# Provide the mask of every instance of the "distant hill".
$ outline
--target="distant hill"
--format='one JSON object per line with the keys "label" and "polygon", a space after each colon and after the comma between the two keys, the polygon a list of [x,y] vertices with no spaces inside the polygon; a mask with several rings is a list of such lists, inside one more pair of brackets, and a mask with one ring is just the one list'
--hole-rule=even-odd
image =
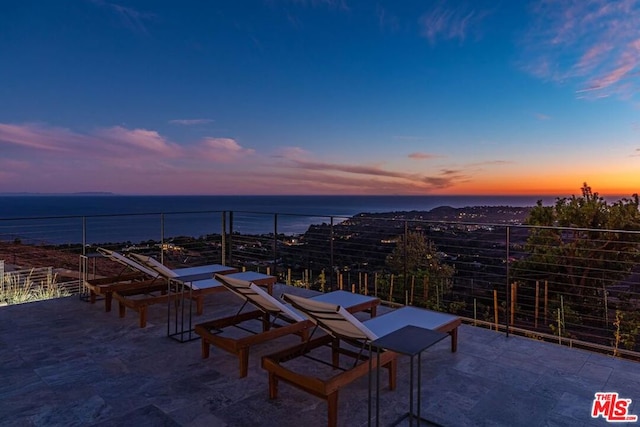
{"label": "distant hill", "polygon": [[49,193],[27,192],[0,192],[0,196],[19,196],[23,197],[26,196],[112,196],[117,194],[110,192],[84,192],[62,193]]}

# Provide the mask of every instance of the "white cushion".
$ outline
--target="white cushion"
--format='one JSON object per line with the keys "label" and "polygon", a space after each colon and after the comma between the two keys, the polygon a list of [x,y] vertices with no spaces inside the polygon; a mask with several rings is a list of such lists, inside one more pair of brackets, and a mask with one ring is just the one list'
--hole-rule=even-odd
{"label": "white cushion", "polygon": [[302,311],[310,320],[319,325],[329,333],[333,335],[355,339],[374,340],[379,338],[361,322],[341,306],[298,296],[288,294],[284,294],[285,299],[291,301],[294,306]]}
{"label": "white cushion", "polygon": [[224,286],[235,294],[243,299],[248,300],[259,308],[271,313],[280,313],[285,315],[295,321],[304,321],[306,318],[293,311],[291,307],[282,303],[271,295],[258,286],[251,282],[227,276],[216,274],[216,279]]}
{"label": "white cushion", "polygon": [[115,251],[113,251],[103,248],[97,248],[97,251],[103,255],[111,259],[131,268],[142,272],[154,278],[159,278],[159,273],[150,269],[131,259],[130,259]]}

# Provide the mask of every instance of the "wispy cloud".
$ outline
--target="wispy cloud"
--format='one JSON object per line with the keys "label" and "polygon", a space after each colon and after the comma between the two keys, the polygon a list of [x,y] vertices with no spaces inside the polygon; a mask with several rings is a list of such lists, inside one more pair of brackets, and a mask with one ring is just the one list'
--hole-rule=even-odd
{"label": "wispy cloud", "polygon": [[138,154],[147,153],[156,154],[165,157],[180,157],[182,149],[179,145],[169,142],[156,131],[141,129],[128,129],[118,126],[100,129],[93,133],[94,138],[97,138],[101,145],[111,148],[115,152],[121,155],[127,152],[133,152]]}
{"label": "wispy cloud", "polygon": [[346,0],[287,0],[295,4],[306,6],[318,7],[322,6],[331,8],[335,8],[345,10],[350,10]]}
{"label": "wispy cloud", "polygon": [[91,0],[92,3],[107,8],[112,11],[115,12],[124,26],[133,31],[148,33],[145,21],[147,21],[155,19],[155,15],[151,13],[139,11],[133,8],[110,2],[103,0]]}
{"label": "wispy cloud", "polygon": [[433,190],[447,188],[467,178],[462,171],[442,170],[436,174],[430,175],[385,169],[382,165],[366,165],[339,163],[326,162],[309,159],[306,152],[289,151],[291,155],[284,158],[288,161],[281,166],[297,169],[306,175],[315,172],[320,173],[323,177],[330,173],[332,182],[338,180],[346,185],[357,181],[359,185],[363,185],[360,181],[364,179],[369,181],[365,186],[371,189],[373,194],[376,188],[378,192],[391,187],[405,185],[405,192],[427,192]]}
{"label": "wispy cloud", "polygon": [[376,4],[376,14],[378,21],[379,27],[383,30],[388,30],[393,32],[397,31],[400,27],[399,18],[395,15],[391,13],[386,9],[379,4]]}
{"label": "wispy cloud", "polygon": [[419,23],[421,30],[421,35],[429,40],[432,45],[436,44],[440,40],[458,40],[461,44],[471,35],[477,38],[481,36],[481,23],[488,13],[487,11],[478,10],[473,8],[468,4],[461,2],[451,2],[441,1],[436,4],[419,18]]}
{"label": "wispy cloud", "polygon": [[536,119],[541,121],[550,120],[551,118],[551,116],[541,113],[535,113],[534,116]]}
{"label": "wispy cloud", "polygon": [[215,120],[211,119],[172,119],[174,120],[169,120],[168,124],[172,124],[188,126],[203,124],[211,123]]}
{"label": "wispy cloud", "polygon": [[78,141],[82,139],[80,136],[64,128],[48,127],[44,125],[36,123],[31,123],[23,125],[7,124],[0,123],[0,145],[5,144],[9,144],[20,147],[24,147],[48,151],[69,151],[70,149],[67,145]]}
{"label": "wispy cloud", "polygon": [[[427,173],[409,172],[403,168],[390,168],[382,164],[364,164],[332,161],[298,147],[283,147],[271,153],[259,153],[232,138],[208,137],[196,141],[177,144],[153,129],[131,129],[120,126],[104,127],[82,132],[41,124],[12,124],[0,123],[0,168],[1,172],[0,191],[111,191],[129,193],[254,194],[258,193],[281,194],[348,194],[422,194],[447,189],[469,180],[471,176],[465,167],[444,168],[437,166]],[[79,173],[86,178],[78,181]]]}
{"label": "wispy cloud", "polygon": [[202,153],[204,157],[212,161],[221,162],[231,162],[251,155],[255,153],[255,150],[242,147],[238,142],[231,138],[206,138],[201,142],[198,150]]}
{"label": "wispy cloud", "polygon": [[523,67],[535,76],[562,84],[569,84],[576,87],[577,96],[581,98],[598,98],[615,95],[627,98],[637,93],[640,87],[640,3],[636,0],[620,0],[616,1],[602,0],[540,0],[532,10],[534,20],[523,38]]}
{"label": "wispy cloud", "polygon": [[408,155],[408,158],[418,160],[431,159],[439,157],[440,156],[428,153],[419,152],[415,152]]}
{"label": "wispy cloud", "polygon": [[483,161],[479,162],[469,163],[464,166],[467,168],[474,168],[480,170],[488,166],[494,167],[512,164],[515,162],[513,161],[501,160],[497,159],[499,160],[491,160]]}
{"label": "wispy cloud", "polygon": [[422,140],[426,139],[424,137],[408,135],[396,135],[392,137],[394,140],[403,141],[415,141]]}

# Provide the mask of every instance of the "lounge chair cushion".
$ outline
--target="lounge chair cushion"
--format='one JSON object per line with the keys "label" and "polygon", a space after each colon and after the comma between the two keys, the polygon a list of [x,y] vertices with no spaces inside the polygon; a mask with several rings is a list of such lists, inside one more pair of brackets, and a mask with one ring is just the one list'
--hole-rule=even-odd
{"label": "lounge chair cushion", "polygon": [[296,312],[291,306],[284,304],[266,292],[258,286],[248,281],[243,280],[216,274],[215,278],[224,286],[242,299],[248,300],[256,306],[271,314],[282,314],[297,322],[306,320],[307,318]]}
{"label": "lounge chair cushion", "polygon": [[364,325],[379,337],[384,336],[405,326],[410,325],[421,327],[427,329],[437,330],[443,326],[458,319],[457,316],[444,313],[427,310],[410,306],[405,306],[383,315],[365,321]]}
{"label": "lounge chair cushion", "polygon": [[294,307],[300,308],[303,313],[308,316],[311,321],[317,324],[324,329],[330,334],[335,336],[359,340],[374,340],[379,337],[360,321],[341,306],[289,294],[283,294],[285,300],[291,301]]}
{"label": "lounge chair cushion", "polygon": [[160,277],[159,273],[150,269],[139,263],[129,258],[128,258],[117,252],[113,251],[103,248],[97,248],[97,251],[108,258],[118,262],[135,270],[140,271],[148,275],[153,278],[157,278]]}
{"label": "lounge chair cushion", "polygon": [[165,266],[152,257],[139,254],[135,253],[130,253],[129,256],[134,259],[150,267],[158,273],[164,277],[169,278],[174,278],[179,276],[177,273],[170,269]]}

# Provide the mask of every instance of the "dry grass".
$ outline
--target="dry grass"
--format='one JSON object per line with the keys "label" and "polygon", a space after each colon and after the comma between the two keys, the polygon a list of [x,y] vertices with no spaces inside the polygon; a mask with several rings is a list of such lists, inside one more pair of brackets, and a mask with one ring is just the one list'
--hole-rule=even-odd
{"label": "dry grass", "polygon": [[47,279],[41,280],[37,283],[32,277],[31,273],[26,277],[22,277],[18,275],[9,274],[5,274],[0,285],[0,303],[9,304],[18,304],[22,303],[62,297],[71,295],[68,291],[58,286],[55,275],[51,276]]}

